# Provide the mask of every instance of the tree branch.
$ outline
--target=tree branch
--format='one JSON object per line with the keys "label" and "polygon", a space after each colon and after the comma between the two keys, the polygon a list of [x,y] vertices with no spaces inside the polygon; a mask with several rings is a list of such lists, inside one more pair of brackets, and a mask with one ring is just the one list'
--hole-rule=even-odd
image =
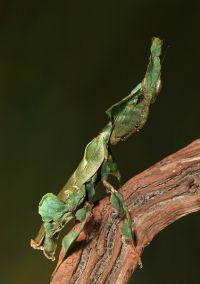
{"label": "tree branch", "polygon": [[[121,190],[126,200],[133,222],[134,233],[136,238],[137,248],[138,255],[141,255],[144,248],[150,243],[154,236],[170,224],[182,217],[190,213],[200,210],[200,138],[176,153],[169,156],[143,172],[131,179],[123,186]],[[109,284],[126,284],[138,265],[138,259],[133,250],[131,245],[121,236],[121,227],[123,223],[118,213],[111,206],[108,198],[105,198],[93,209],[93,215],[84,232],[82,232],[75,247],[68,258],[60,265],[59,261],[50,284]]]}

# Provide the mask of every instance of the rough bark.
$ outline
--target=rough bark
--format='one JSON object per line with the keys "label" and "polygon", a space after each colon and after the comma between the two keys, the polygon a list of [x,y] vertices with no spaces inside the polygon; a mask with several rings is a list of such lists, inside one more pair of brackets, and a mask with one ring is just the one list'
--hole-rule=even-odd
{"label": "rough bark", "polygon": [[[139,255],[141,255],[145,247],[150,243],[154,236],[170,224],[184,216],[200,209],[200,138],[188,146],[164,159],[128,181],[121,189],[129,209],[133,222],[133,228],[137,244],[136,248]],[[77,243],[69,257],[56,269],[50,284],[122,284],[127,283],[138,264],[138,259],[133,250],[131,245],[121,236],[121,227],[123,222],[117,212],[111,206],[107,197],[97,204],[93,211],[93,216],[89,222],[85,231],[81,233]]]}

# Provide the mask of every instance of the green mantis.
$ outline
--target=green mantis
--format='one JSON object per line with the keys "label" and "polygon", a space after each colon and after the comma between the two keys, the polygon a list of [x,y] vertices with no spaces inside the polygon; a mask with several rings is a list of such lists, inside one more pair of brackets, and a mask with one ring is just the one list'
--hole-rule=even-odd
{"label": "green mantis", "polygon": [[157,96],[160,90],[161,82],[160,78],[161,74],[161,69],[160,58],[162,46],[162,41],[158,38],[153,38],[150,53],[150,58],[146,73],[142,82],[135,87],[128,96],[123,99],[109,108],[106,112],[110,120],[100,133],[86,146],[83,158],[75,171],[57,196],[52,193],[48,193],[43,196],[39,204],[39,214],[41,215],[43,223],[36,238],[31,241],[31,246],[36,249],[41,249],[47,258],[54,260],[58,237],[60,232],[64,227],[68,228],[70,223],[70,229],[73,225],[78,224],[75,230],[68,229],[68,232],[62,241],[63,252],[63,259],[68,252],[70,248],[75,242],[91,215],[93,206],[92,200],[95,194],[95,189],[98,183],[102,183],[106,190],[110,195],[110,201],[113,207],[116,208],[123,219],[123,224],[122,235],[129,241],[133,243],[133,237],[131,221],[128,210],[123,199],[123,195],[119,192],[109,183],[108,178],[111,175],[120,180],[120,175],[111,151],[111,146],[116,144],[120,141],[124,140],[133,133],[140,130],[144,125],[147,120],[151,104],[155,102]]}

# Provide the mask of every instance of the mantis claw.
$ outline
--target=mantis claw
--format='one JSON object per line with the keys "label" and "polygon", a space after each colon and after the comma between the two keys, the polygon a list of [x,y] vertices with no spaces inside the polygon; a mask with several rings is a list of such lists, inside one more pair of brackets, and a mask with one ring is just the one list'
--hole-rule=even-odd
{"label": "mantis claw", "polygon": [[88,203],[85,207],[78,210],[75,215],[77,220],[80,221],[80,222],[74,231],[69,232],[64,238],[63,237],[62,244],[63,252],[62,259],[64,259],[66,255],[84,228],[85,225],[89,219],[91,215],[92,205]]}

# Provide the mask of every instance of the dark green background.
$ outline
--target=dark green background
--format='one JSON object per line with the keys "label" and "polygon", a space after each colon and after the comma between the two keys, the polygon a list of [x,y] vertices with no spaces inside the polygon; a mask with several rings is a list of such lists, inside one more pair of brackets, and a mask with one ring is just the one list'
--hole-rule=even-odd
{"label": "dark green background", "polygon": [[[151,37],[157,35],[165,40],[165,50],[169,44],[163,65],[163,91],[153,108],[148,122],[142,131],[114,148],[124,181],[170,153],[175,151],[199,137],[200,104],[199,77],[200,55],[200,12],[199,1],[146,0],[102,1],[19,1],[0,0],[0,89],[1,99],[0,104],[1,124],[1,202],[0,283],[41,284],[47,283],[55,264],[45,259],[40,251],[35,251],[29,247],[29,239],[35,235],[41,221],[37,213],[37,203],[45,192],[57,192],[75,168],[81,158],[85,146],[107,121],[104,111],[111,105],[126,95],[143,77],[147,64]],[[136,271],[131,283],[140,284],[190,283],[195,284],[200,282],[199,262],[200,246],[199,212],[175,223],[157,236],[150,246],[146,248],[142,258],[145,269]]]}

